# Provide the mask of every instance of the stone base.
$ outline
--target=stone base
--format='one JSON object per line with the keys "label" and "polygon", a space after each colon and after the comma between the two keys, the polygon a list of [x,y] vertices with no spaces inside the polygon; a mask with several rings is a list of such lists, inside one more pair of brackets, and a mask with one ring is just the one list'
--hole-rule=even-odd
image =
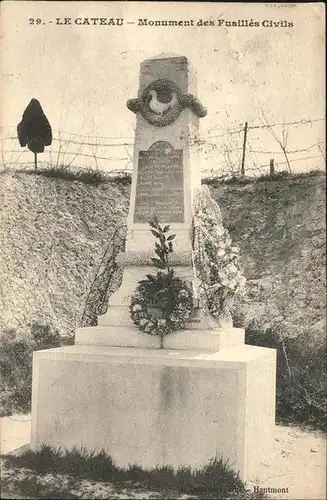
{"label": "stone base", "polygon": [[[191,329],[183,330],[169,334],[163,338],[163,348],[168,349],[207,351],[217,352],[227,348],[239,347],[243,345],[245,334],[244,329],[231,327],[231,328],[212,330],[203,330]],[[158,349],[162,348],[160,336],[155,336],[144,333],[139,330],[134,326],[127,327],[121,326],[113,326],[109,327],[103,326],[96,326],[94,327],[85,327],[77,329],[75,335],[75,343],[78,345],[98,345],[116,347],[136,347]]]}
{"label": "stone base", "polygon": [[159,465],[202,467],[215,456],[227,459],[244,480],[249,476],[258,460],[263,460],[265,452],[270,445],[275,417],[275,350],[244,345],[238,348],[226,349],[216,353],[165,349],[158,350],[152,349],[76,345],[67,347],[34,352],[33,364],[32,431],[32,449],[38,449],[43,444],[65,448],[85,446],[89,450],[99,451],[105,449],[121,468],[135,463],[145,468],[150,468]]}

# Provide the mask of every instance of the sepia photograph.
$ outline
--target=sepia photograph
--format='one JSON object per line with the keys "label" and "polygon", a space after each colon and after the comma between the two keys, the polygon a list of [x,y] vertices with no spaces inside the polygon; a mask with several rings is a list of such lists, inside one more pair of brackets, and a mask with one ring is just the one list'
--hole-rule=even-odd
{"label": "sepia photograph", "polygon": [[1,499],[35,499],[326,500],[327,365],[326,360],[326,280],[325,3],[299,3],[3,0],[0,5],[0,150],[0,475]]}

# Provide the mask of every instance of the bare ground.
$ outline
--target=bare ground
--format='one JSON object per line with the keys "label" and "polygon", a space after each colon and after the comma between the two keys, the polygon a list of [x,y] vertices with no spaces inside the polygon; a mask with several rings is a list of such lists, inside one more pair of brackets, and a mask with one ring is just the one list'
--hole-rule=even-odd
{"label": "bare ground", "polygon": [[[247,485],[251,490],[256,487],[270,489],[266,490],[271,499],[306,500],[326,500],[326,437],[322,432],[311,430],[305,430],[292,426],[276,426],[274,440],[272,448],[264,461],[262,461],[258,470],[253,471],[253,476],[247,481]],[[10,417],[3,417],[0,422],[1,438],[1,454],[9,453],[29,443],[30,437],[30,415],[15,415]],[[75,493],[83,492],[83,498],[159,498],[156,492],[129,489],[116,491],[110,483],[99,483],[82,480],[75,480],[74,485]],[[51,487],[67,479],[49,474],[42,479]],[[11,476],[17,478],[17,471],[2,470],[2,480]],[[8,493],[2,492],[1,498],[20,498],[13,491]],[[285,489],[289,492],[270,493],[275,489]],[[22,478],[29,472],[21,470]]]}

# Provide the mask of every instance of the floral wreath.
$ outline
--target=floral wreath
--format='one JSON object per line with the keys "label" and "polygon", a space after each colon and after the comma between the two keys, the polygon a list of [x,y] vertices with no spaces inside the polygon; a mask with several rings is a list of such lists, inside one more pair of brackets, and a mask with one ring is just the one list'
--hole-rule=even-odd
{"label": "floral wreath", "polygon": [[[157,317],[148,310],[149,304],[153,295],[150,287],[143,285],[138,285],[131,300],[130,309],[131,317],[134,323],[140,330],[153,335],[166,335],[174,331],[184,329],[186,322],[190,320],[193,306],[192,292],[187,282],[175,276],[171,283],[171,289],[173,292],[173,300],[169,311],[163,308],[159,317]],[[157,301],[160,303],[160,299]]]}
{"label": "floral wreath", "polygon": [[228,232],[224,227],[221,213],[218,204],[212,199],[208,186],[202,186],[198,191],[195,197],[194,216],[194,259],[196,272],[199,283],[200,299],[202,307],[214,318],[219,319],[229,312],[235,296],[244,294],[246,281],[241,271],[239,251],[238,247],[233,244]]}
{"label": "floral wreath", "polygon": [[[168,79],[158,79],[148,85],[143,92],[140,98],[134,99],[129,99],[127,102],[128,109],[135,113],[140,112],[145,119],[151,124],[158,127],[161,127],[169,125],[177,119],[184,108],[188,107],[199,117],[206,117],[207,111],[197,98],[190,94],[183,94],[180,88],[172,81]],[[148,100],[149,93],[154,90],[158,92],[175,93],[178,101],[170,108],[164,111],[162,115],[158,115],[149,107]]]}
{"label": "floral wreath", "polygon": [[[140,281],[131,299],[130,308],[130,313],[133,323],[143,332],[153,335],[159,335],[162,337],[174,331],[184,328],[186,323],[190,320],[193,309],[193,295],[191,285],[186,281],[175,276],[174,270],[169,267],[168,256],[173,250],[172,241],[176,235],[166,235],[170,227],[168,225],[163,228],[159,225],[156,217],[150,224],[152,233],[160,241],[155,243],[155,252],[159,258],[151,258],[154,265],[159,269],[156,275],[147,274],[147,279]],[[157,314],[151,313],[149,309],[151,305],[157,309]],[[153,298],[157,302],[153,306]]]}

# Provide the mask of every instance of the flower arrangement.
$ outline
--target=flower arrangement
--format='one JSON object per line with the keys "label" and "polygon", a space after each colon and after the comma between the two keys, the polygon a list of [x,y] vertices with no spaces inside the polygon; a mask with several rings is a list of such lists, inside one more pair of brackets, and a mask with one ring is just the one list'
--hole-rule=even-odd
{"label": "flower arrangement", "polygon": [[228,314],[230,307],[235,296],[244,292],[246,281],[240,270],[239,257],[239,249],[233,245],[227,230],[223,226],[222,218],[218,204],[212,199],[208,186],[202,186],[195,197],[194,216],[194,261],[198,282],[201,306],[212,316],[218,320]]}
{"label": "flower arrangement", "polygon": [[[169,266],[169,254],[173,252],[173,245],[172,241],[176,235],[168,235],[170,228],[169,224],[163,227],[159,225],[158,221],[155,217],[150,223],[151,231],[157,240],[155,243],[155,252],[157,256],[151,258],[152,262],[158,269],[156,275],[148,274],[145,280],[140,281],[131,300],[130,307],[130,311],[131,317],[134,323],[138,328],[146,333],[154,335],[160,335],[162,340],[164,336],[174,331],[184,328],[186,323],[190,319],[193,308],[193,297],[191,285],[187,282],[175,276],[175,271]],[[155,312],[151,312],[151,304],[154,311]]]}

